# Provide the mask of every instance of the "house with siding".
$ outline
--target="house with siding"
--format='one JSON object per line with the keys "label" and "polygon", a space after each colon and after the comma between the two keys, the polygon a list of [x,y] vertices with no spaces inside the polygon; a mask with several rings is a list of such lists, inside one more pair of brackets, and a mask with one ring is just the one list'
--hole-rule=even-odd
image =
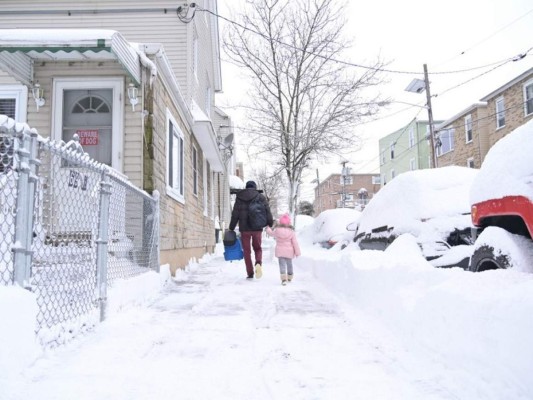
{"label": "house with siding", "polygon": [[232,125],[212,122],[217,118],[213,95],[222,89],[217,20],[209,11],[216,13],[216,0],[203,0],[189,6],[167,1],[122,0],[73,2],[57,1],[0,2],[0,112],[35,127],[43,137],[68,142],[76,134],[85,151],[99,161],[113,167],[140,188],[150,193],[160,192],[160,262],[170,264],[172,270],[186,265],[189,259],[213,250],[215,243],[215,220],[220,219],[219,194],[229,190],[226,180],[219,178],[227,173],[225,160],[218,145],[222,136],[219,125]]}
{"label": "house with siding", "polygon": [[380,167],[381,185],[384,185],[400,173],[412,170],[431,168],[431,146],[429,138],[429,125],[428,121],[414,119],[410,123],[394,132],[385,136],[379,140]]}
{"label": "house with siding", "polygon": [[349,173],[344,175],[340,174],[332,174],[323,181],[318,184],[314,191],[315,197],[313,205],[315,216],[326,210],[337,208],[360,208],[365,205],[379,190],[381,186],[379,181],[380,177],[379,174],[355,174]]}

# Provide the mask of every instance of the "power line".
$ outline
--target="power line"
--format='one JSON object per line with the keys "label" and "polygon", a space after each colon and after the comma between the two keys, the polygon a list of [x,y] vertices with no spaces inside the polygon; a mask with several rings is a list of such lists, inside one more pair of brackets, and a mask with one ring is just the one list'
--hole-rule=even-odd
{"label": "power line", "polygon": [[496,31],[490,35],[461,52],[460,55],[464,55],[467,51],[471,51],[470,50],[484,42],[493,37],[502,31],[528,15],[533,12],[533,8],[527,12]]}
{"label": "power line", "polygon": [[477,42],[468,48],[462,51],[458,54],[447,60],[443,62],[439,63],[439,65],[446,64],[465,54],[474,48],[481,44],[485,42],[507,28],[525,17],[533,12],[533,8],[524,14],[519,17],[518,17],[512,21],[483,39]]}
{"label": "power line", "polygon": [[507,60],[498,65],[495,66],[495,67],[467,80],[461,83],[451,87],[438,94],[432,96],[432,97],[436,97],[440,95],[444,94],[452,90],[464,85],[489,73],[505,65],[510,62],[514,62],[519,61],[526,57],[531,50],[533,50],[533,47],[532,47],[525,52],[513,58]]}
{"label": "power line", "polygon": [[[240,23],[223,16],[210,10],[202,8],[196,5],[199,11],[203,11],[208,13],[231,24],[257,35],[263,38],[277,43],[283,46],[299,51],[304,51],[302,48],[286,43],[278,39],[272,38],[260,32],[243,25]],[[326,59],[344,65],[380,72],[384,72],[397,74],[414,75],[420,75],[421,71],[409,71],[395,70],[383,68],[379,68],[350,62],[329,57],[306,50],[306,52],[320,58]],[[439,71],[431,72],[430,75],[451,74],[463,73],[485,68],[499,64],[503,61],[511,60],[515,57],[509,57],[505,60],[502,60],[483,65],[460,70],[446,71]]]}
{"label": "power line", "polygon": [[[499,112],[495,112],[482,117],[475,120],[471,120],[472,124],[491,119],[499,114]],[[380,162],[381,158],[381,151],[376,158],[375,156],[366,163],[356,169],[359,171],[366,166],[376,161]],[[517,108],[523,108],[528,101],[527,100],[516,105],[505,108],[503,111],[509,111],[513,110]],[[410,148],[405,148],[407,149],[397,154],[395,158],[399,158],[410,150]],[[421,138],[416,144],[418,145],[427,140],[426,138]],[[444,128],[437,131],[437,132],[447,131],[448,129]],[[404,128],[403,134],[405,130],[411,123],[410,123]],[[376,168],[372,171],[379,169],[381,165]],[[401,136],[399,136],[395,139],[397,139]]]}

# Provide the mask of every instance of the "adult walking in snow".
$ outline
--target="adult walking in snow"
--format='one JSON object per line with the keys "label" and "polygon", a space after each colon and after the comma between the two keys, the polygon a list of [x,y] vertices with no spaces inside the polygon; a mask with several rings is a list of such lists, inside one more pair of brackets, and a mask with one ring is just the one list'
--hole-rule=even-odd
{"label": "adult walking in snow", "polygon": [[281,281],[283,286],[287,284],[285,283],[292,281],[294,275],[292,261],[293,258],[301,255],[300,249],[293,226],[291,224],[291,220],[289,214],[284,214],[279,218],[279,222],[274,229],[267,227],[267,234],[274,237],[276,241],[275,252],[275,256],[278,257]]}
{"label": "adult walking in snow", "polygon": [[236,227],[238,222],[248,279],[254,279],[254,269],[251,254],[251,250],[253,247],[255,259],[255,276],[258,280],[262,275],[262,233],[264,226],[273,226],[273,218],[267,200],[262,194],[258,192],[256,183],[253,181],[247,181],[245,190],[241,190],[237,195],[233,209],[229,229],[233,231]]}

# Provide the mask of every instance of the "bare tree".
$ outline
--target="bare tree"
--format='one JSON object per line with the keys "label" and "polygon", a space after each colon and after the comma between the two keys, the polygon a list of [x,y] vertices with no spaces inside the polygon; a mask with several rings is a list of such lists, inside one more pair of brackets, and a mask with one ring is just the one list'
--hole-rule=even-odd
{"label": "bare tree", "polygon": [[281,176],[281,170],[275,171],[269,171],[265,168],[261,169],[253,169],[253,174],[256,178],[259,188],[263,190],[263,193],[269,203],[272,212],[275,217],[279,212],[279,205],[280,195],[284,193],[283,188],[283,176]]}
{"label": "bare tree", "polygon": [[363,92],[382,83],[378,75],[383,65],[379,60],[372,68],[358,69],[347,63],[339,61],[344,50],[348,49],[348,42],[341,36],[345,23],[343,17],[344,5],[337,0],[247,0],[245,10],[236,17],[238,23],[230,26],[224,40],[224,48],[231,61],[248,71],[252,78],[252,87],[250,91],[250,104],[247,108],[247,125],[244,130],[258,156],[262,153],[285,171],[289,182],[288,201],[290,213],[294,213],[298,200],[298,186],[304,171],[313,157],[338,153],[355,145],[359,139],[353,131],[356,125],[377,112],[379,95],[369,98],[363,97]]}

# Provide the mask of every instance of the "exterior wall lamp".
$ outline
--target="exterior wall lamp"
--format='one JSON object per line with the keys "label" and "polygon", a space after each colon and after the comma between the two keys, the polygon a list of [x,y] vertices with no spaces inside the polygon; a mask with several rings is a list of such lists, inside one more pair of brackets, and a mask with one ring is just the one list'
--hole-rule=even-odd
{"label": "exterior wall lamp", "polygon": [[36,83],[32,88],[31,90],[33,99],[34,99],[36,106],[37,111],[39,111],[39,108],[45,105],[44,92],[39,83]]}
{"label": "exterior wall lamp", "polygon": [[127,90],[128,98],[130,103],[132,107],[132,111],[135,111],[135,107],[138,103],[138,88],[133,85],[135,84],[131,83],[130,83]]}

